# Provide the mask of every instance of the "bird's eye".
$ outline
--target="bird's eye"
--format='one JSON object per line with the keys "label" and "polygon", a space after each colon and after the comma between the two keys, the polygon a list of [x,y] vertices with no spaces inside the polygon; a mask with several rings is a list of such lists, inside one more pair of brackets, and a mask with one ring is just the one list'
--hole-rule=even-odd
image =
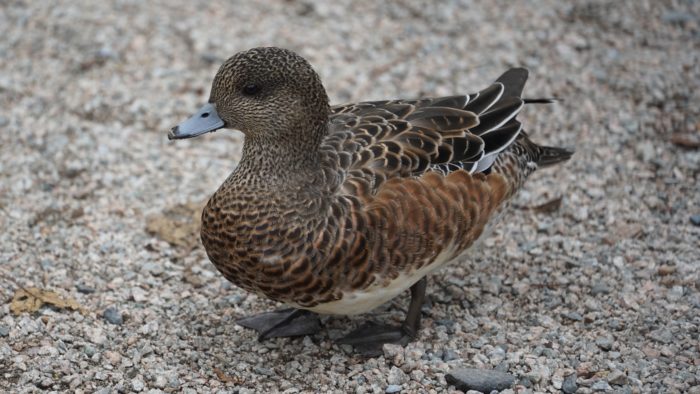
{"label": "bird's eye", "polygon": [[249,84],[245,86],[244,85],[243,92],[246,96],[247,95],[251,96],[256,94],[260,91],[260,87],[258,85],[254,84]]}

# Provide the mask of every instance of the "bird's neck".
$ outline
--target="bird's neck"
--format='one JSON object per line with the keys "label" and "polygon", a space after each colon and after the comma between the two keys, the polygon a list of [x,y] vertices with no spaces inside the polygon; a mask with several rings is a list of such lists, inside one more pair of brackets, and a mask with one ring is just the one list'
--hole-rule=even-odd
{"label": "bird's neck", "polygon": [[290,189],[312,184],[314,180],[322,171],[320,161],[320,153],[319,149],[321,142],[327,133],[327,127],[324,123],[310,131],[302,132],[287,131],[287,132],[271,133],[265,136],[254,135],[245,137],[241,161],[229,179],[229,181],[235,181],[238,185],[264,189]]}

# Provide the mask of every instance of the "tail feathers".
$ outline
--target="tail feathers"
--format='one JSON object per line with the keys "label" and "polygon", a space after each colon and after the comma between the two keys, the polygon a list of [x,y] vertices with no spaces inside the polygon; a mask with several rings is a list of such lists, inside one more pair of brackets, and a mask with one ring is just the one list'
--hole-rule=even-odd
{"label": "tail feathers", "polygon": [[523,98],[523,102],[526,104],[551,104],[564,100],[562,100],[558,98]]}
{"label": "tail feathers", "polygon": [[503,97],[521,97],[524,86],[528,78],[529,73],[527,69],[518,67],[520,68],[512,68],[508,70],[495,81],[502,83],[504,87]]}
{"label": "tail feathers", "polygon": [[[515,116],[524,104],[550,104],[561,100],[553,97],[533,98],[521,98],[522,93],[529,74],[527,68],[510,68],[496,80],[503,85],[503,91],[498,103],[508,102],[508,98],[516,97],[521,105],[505,119],[518,124],[512,138],[499,138],[505,142],[503,149],[516,139],[520,141],[521,147],[525,148],[525,155],[539,167],[546,167],[569,160],[575,152],[570,149],[538,145],[531,141],[525,132],[521,130],[519,122],[515,121]],[[483,114],[479,113],[484,125],[477,126],[487,130],[477,134],[484,138],[492,132],[495,138],[505,133],[494,133],[502,129],[509,129],[501,123],[494,127],[490,123],[496,122],[486,122],[489,114],[498,114],[498,119],[503,118],[497,110],[489,109]],[[496,155],[491,155],[486,152],[483,159],[477,163],[476,172],[486,171],[495,159]],[[499,107],[495,103],[490,106]],[[501,151],[496,149],[495,153]],[[510,108],[502,105],[506,109]]]}
{"label": "tail feathers", "polygon": [[546,167],[566,161],[570,159],[575,152],[573,150],[564,148],[547,146],[537,146],[536,164],[540,167]]}

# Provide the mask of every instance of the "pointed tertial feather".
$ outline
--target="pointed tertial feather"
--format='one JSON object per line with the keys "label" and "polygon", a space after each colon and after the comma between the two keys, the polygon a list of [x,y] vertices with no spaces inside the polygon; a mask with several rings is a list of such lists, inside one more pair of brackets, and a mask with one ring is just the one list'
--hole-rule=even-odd
{"label": "pointed tertial feather", "polygon": [[516,139],[520,133],[522,126],[520,122],[516,120],[511,120],[507,125],[491,131],[481,136],[483,138],[485,145],[484,157],[477,161],[474,171],[477,172],[482,172],[489,168],[494,162],[498,156],[498,154],[510,146]]}
{"label": "pointed tertial feather", "polygon": [[472,112],[454,108],[442,107],[429,107],[425,108],[420,108],[405,118],[414,126],[440,130],[443,132],[457,130],[461,130],[476,126],[478,122],[476,115]]}
{"label": "pointed tertial feather", "polygon": [[517,137],[522,127],[521,123],[516,120],[512,120],[506,125],[483,134],[480,136],[484,143],[484,151],[485,155],[489,155],[500,152],[508,147]]}
{"label": "pointed tertial feather", "polygon": [[499,100],[503,94],[504,88],[501,83],[494,83],[489,87],[479,92],[475,98],[471,99],[464,109],[472,112],[476,114],[480,114],[487,110]]}
{"label": "pointed tertial feather", "polygon": [[464,108],[468,101],[468,96],[464,95],[458,96],[453,96],[437,98],[429,105],[432,107],[441,107],[460,108]]}
{"label": "pointed tertial feather", "polygon": [[529,73],[527,69],[523,68],[511,68],[500,76],[496,82],[500,82],[504,87],[503,97],[521,97],[524,86],[528,78]]}
{"label": "pointed tertial feather", "polygon": [[523,105],[522,99],[513,96],[502,99],[485,113],[481,114],[479,117],[479,125],[469,130],[476,135],[481,135],[502,126],[517,115],[521,109]]}

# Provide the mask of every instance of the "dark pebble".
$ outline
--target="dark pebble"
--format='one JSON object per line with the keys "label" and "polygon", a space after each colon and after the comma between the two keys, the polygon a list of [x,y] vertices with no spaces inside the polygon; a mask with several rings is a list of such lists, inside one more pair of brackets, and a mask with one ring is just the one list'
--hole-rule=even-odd
{"label": "dark pebble", "polygon": [[103,316],[105,320],[112,324],[116,325],[120,325],[123,324],[123,319],[121,314],[117,309],[113,307],[109,307],[103,312]]}
{"label": "dark pebble", "polygon": [[475,349],[481,349],[487,342],[486,340],[482,338],[478,338],[470,343],[470,346]]}
{"label": "dark pebble", "polygon": [[444,349],[442,356],[442,360],[446,362],[460,358],[460,357],[454,350],[450,349],[446,349],[445,351]]}
{"label": "dark pebble", "polygon": [[275,374],[276,373],[272,370],[268,368],[257,366],[255,366],[254,369],[255,372],[262,375],[270,376],[274,376]]}
{"label": "dark pebble", "polygon": [[613,341],[611,338],[605,337],[598,337],[595,342],[597,346],[601,349],[606,351],[610,351],[611,350],[613,345]]}
{"label": "dark pebble", "polygon": [[562,313],[562,317],[566,318],[570,320],[577,321],[581,321],[583,320],[583,316],[580,313],[576,312],[568,312],[566,313]]}
{"label": "dark pebble", "polygon": [[557,353],[554,349],[548,348],[544,348],[542,352],[542,355],[548,358],[552,359],[557,357]]}
{"label": "dark pebble", "polygon": [[567,394],[572,394],[576,392],[578,388],[576,382],[577,377],[576,374],[571,374],[564,379],[562,386],[562,391]]}
{"label": "dark pebble", "polygon": [[95,292],[95,289],[85,285],[81,284],[76,284],[76,288],[79,293],[86,294],[90,294]]}
{"label": "dark pebble", "polygon": [[690,215],[690,221],[693,225],[698,226],[700,226],[700,214]]}
{"label": "dark pebble", "polygon": [[434,323],[440,326],[444,326],[450,328],[454,327],[455,321],[451,319],[437,319]]}
{"label": "dark pebble", "polygon": [[611,329],[618,331],[624,329],[624,324],[620,319],[612,318],[608,323],[608,327]]}
{"label": "dark pebble", "polygon": [[531,388],[532,386],[532,382],[528,377],[524,377],[517,383],[520,385],[526,388]]}
{"label": "dark pebble", "polygon": [[515,377],[507,373],[491,370],[468,368],[454,370],[445,376],[447,382],[459,390],[465,391],[472,390],[480,391],[484,393],[489,393],[495,390],[503,390],[512,386],[515,381]]}
{"label": "dark pebble", "polygon": [[669,344],[670,343],[674,340],[674,336],[670,330],[666,329],[660,329],[652,331],[648,334],[650,338],[654,340],[655,341],[665,344]]}
{"label": "dark pebble", "polygon": [[601,282],[596,282],[591,289],[591,295],[607,294],[611,292],[610,291],[609,287],[605,284]]}

